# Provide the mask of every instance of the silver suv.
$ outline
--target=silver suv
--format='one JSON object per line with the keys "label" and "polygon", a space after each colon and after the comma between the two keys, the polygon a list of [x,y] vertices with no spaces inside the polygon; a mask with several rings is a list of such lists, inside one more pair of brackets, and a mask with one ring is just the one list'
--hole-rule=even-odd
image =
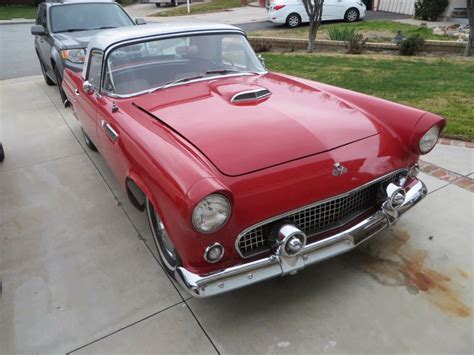
{"label": "silver suv", "polygon": [[66,96],[61,87],[64,69],[68,68],[77,72],[82,70],[85,56],[85,50],[92,36],[101,30],[111,28],[136,25],[144,23],[143,19],[137,19],[135,23],[122,7],[113,0],[88,0],[84,1],[74,0],[49,0],[38,5],[36,25],[31,28],[31,32],[35,37],[35,47],[45,81],[49,85],[58,85],[62,101],[66,104]]}

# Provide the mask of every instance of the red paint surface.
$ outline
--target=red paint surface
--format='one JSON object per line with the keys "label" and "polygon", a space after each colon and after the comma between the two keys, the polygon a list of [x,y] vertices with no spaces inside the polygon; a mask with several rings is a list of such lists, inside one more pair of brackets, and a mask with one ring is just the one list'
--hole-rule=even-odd
{"label": "red paint surface", "polygon": [[[415,141],[434,124],[444,127],[445,119],[422,111],[335,87],[279,74],[226,78],[187,84],[128,99],[112,99],[104,95],[98,99],[81,91],[82,81],[79,75],[66,69],[63,86],[81,123],[123,186],[127,177],[133,178],[150,199],[161,216],[184,264],[190,271],[204,273],[243,262],[234,249],[235,238],[243,230],[262,220],[326,198],[346,192],[394,170],[411,166],[419,157]],[[205,196],[216,191],[226,194],[232,202],[233,212],[229,222],[219,231],[210,235],[201,235],[192,228],[191,215],[196,204]],[[256,86],[265,87],[273,93],[270,97],[251,104],[234,104],[229,102],[233,94]],[[205,247],[219,241],[225,248],[225,255],[221,262],[210,266],[202,259]],[[98,107],[96,113],[80,106],[73,93],[78,87],[83,97]],[[105,135],[100,124],[101,120],[107,121],[120,136],[114,143]],[[334,162],[339,162],[349,169],[348,173],[338,177],[331,176]],[[114,114],[111,109],[113,101],[120,109]]]}

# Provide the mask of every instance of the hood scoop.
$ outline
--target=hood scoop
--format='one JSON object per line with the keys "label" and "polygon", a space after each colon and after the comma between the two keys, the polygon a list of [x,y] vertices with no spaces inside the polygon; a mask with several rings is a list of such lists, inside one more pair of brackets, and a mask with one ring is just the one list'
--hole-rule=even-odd
{"label": "hood scoop", "polygon": [[262,99],[271,95],[271,93],[268,89],[262,88],[258,88],[258,89],[243,91],[236,94],[231,98],[231,102],[234,103],[247,102],[256,101]]}

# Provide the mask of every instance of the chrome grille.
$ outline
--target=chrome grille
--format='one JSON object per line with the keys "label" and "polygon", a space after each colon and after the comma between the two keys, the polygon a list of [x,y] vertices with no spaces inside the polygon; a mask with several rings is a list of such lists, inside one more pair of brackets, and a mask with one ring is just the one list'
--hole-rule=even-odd
{"label": "chrome grille", "polygon": [[398,176],[402,172],[398,172],[379,179],[368,185],[346,194],[334,197],[334,198],[310,205],[276,218],[272,219],[246,231],[238,237],[236,244],[239,254],[245,258],[253,256],[269,250],[272,246],[273,241],[271,237],[272,228],[277,224],[283,221],[287,221],[295,224],[309,236],[312,236],[341,226],[380,203],[379,194],[381,184],[398,180]]}

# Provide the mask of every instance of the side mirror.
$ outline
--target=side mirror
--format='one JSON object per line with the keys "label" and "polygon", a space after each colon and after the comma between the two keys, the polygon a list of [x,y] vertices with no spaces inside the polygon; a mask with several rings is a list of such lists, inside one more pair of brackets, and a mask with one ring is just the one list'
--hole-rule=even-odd
{"label": "side mirror", "polygon": [[39,36],[46,35],[46,31],[44,27],[41,25],[35,25],[31,27],[31,34],[37,36]]}
{"label": "side mirror", "polygon": [[83,88],[84,92],[85,92],[90,95],[93,93],[94,93],[94,88],[92,84],[88,81],[86,80],[83,84]]}
{"label": "side mirror", "polygon": [[259,60],[265,69],[266,69],[265,60],[263,56],[259,54],[257,55],[259,56],[257,56]]}
{"label": "side mirror", "polygon": [[135,21],[136,25],[142,25],[146,24],[146,22],[144,18],[136,18]]}

